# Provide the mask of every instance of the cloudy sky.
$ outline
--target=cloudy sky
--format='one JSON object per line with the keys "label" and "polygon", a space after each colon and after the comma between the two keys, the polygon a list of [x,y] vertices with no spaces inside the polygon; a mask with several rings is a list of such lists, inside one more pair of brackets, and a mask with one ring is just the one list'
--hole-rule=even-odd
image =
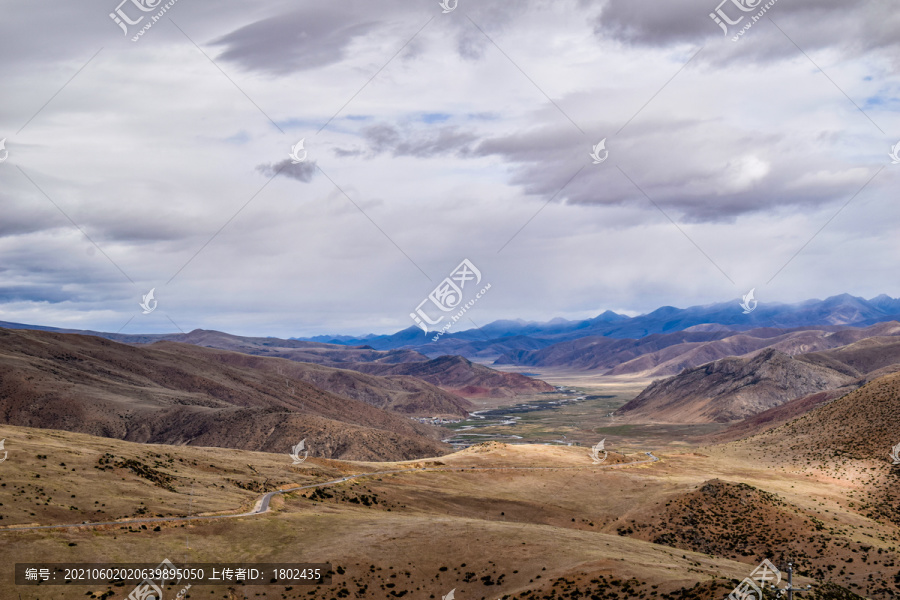
{"label": "cloudy sky", "polygon": [[[392,332],[412,325],[409,314],[464,258],[476,265],[491,289],[468,314],[480,325],[499,318],[584,318],[609,309],[636,315],[664,305],[690,306],[738,299],[753,287],[760,302],[789,302],[843,293],[900,296],[900,209],[897,202],[900,167],[888,156],[900,139],[900,14],[894,1],[778,0],[765,11],[761,0],[648,0],[552,1],[447,0],[446,13],[437,0],[209,2],[177,0],[154,22],[166,5],[157,0],[18,1],[2,0],[0,136],[0,264],[0,320],[130,333],[209,328],[250,335]],[[152,287],[158,309],[143,315],[139,302]],[[294,165],[289,153],[302,138],[305,160]]]}

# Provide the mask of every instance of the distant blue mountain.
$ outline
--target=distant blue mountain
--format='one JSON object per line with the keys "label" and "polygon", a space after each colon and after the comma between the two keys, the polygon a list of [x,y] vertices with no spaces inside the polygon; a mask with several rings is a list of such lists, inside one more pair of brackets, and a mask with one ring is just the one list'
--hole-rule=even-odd
{"label": "distant blue mountain", "polygon": [[379,350],[414,348],[427,355],[458,354],[468,357],[501,353],[516,349],[529,350],[588,336],[602,336],[621,339],[639,339],[649,335],[676,332],[700,326],[738,331],[768,327],[782,329],[802,327],[831,326],[865,327],[876,323],[900,319],[900,300],[883,294],[869,300],[846,293],[821,300],[816,299],[792,304],[760,302],[752,312],[745,314],[738,300],[688,308],[665,306],[643,315],[631,317],[607,311],[591,319],[574,321],[557,318],[545,323],[516,320],[498,320],[481,327],[443,335],[439,341],[432,342],[434,332],[425,333],[413,326],[390,335],[342,336],[320,336],[296,339],[351,345],[365,344]]}

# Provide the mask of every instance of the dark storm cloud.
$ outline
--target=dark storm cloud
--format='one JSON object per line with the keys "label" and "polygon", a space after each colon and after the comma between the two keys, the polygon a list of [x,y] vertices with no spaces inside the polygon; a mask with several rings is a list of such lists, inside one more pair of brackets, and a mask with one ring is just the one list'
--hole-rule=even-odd
{"label": "dark storm cloud", "polygon": [[[595,33],[599,38],[612,38],[635,46],[666,47],[684,43],[701,45],[728,38],[729,44],[702,55],[701,60],[713,63],[747,60],[766,61],[797,57],[797,49],[768,19],[778,23],[795,43],[807,51],[825,48],[838,48],[852,56],[871,50],[900,47],[900,14],[891,0],[870,0],[850,5],[840,0],[779,0],[768,9],[761,23],[756,24],[753,33],[754,43],[746,43],[750,36],[736,44],[730,42],[733,33],[759,11],[743,12],[728,0],[722,6],[722,10],[733,19],[745,16],[739,25],[731,26],[727,37],[710,16],[723,0],[671,0],[662,4],[651,0],[607,0],[598,16],[593,17]],[[735,0],[749,6],[757,3],[744,0]],[[760,11],[766,2],[759,2]]]}
{"label": "dark storm cloud", "polygon": [[[483,136],[451,126],[437,128],[397,127],[384,122],[362,129],[363,148],[337,149],[338,156],[409,156],[420,158],[443,156],[471,159],[496,156],[509,166],[508,184],[521,188],[526,194],[565,203],[594,206],[636,205],[654,209],[653,205],[617,168],[618,164],[656,202],[678,212],[687,222],[726,222],[740,215],[763,212],[784,207],[816,209],[835,200],[852,196],[871,174],[870,164],[848,164],[833,155],[834,141],[817,134],[807,139],[795,139],[789,133],[750,132],[700,120],[668,120],[634,127],[633,136],[607,139],[610,160],[601,165],[593,165],[589,155],[592,145],[600,140],[588,140],[565,125],[544,127],[505,135]],[[597,124],[596,130],[612,130],[613,123]],[[804,152],[796,152],[797,145],[805,143]],[[677,147],[691,148],[691,152],[677,152]],[[563,187],[581,166],[578,176]]]}
{"label": "dark storm cloud", "polygon": [[54,304],[72,300],[73,296],[71,291],[64,291],[62,285],[55,283],[48,283],[44,284],[30,284],[11,286],[0,286],[0,304],[16,302],[43,302]]}
{"label": "dark storm cloud", "polygon": [[673,0],[663,3],[647,0],[609,0],[603,8],[601,13],[595,20],[595,32],[599,37],[609,36],[619,40],[635,44],[665,46],[683,42],[696,42],[704,37],[715,35],[718,29],[707,16],[714,8],[714,4],[719,0]]}
{"label": "dark storm cloud", "polygon": [[317,5],[307,4],[287,14],[266,18],[241,27],[211,42],[224,48],[218,58],[238,64],[247,69],[262,71],[279,75],[318,68],[339,62],[348,57],[348,49],[355,40],[372,33],[395,38],[399,34],[412,36],[418,28],[428,23],[429,29],[409,40],[397,39],[398,45],[407,42],[402,55],[407,59],[425,51],[421,37],[435,34],[453,39],[456,50],[461,57],[471,61],[481,60],[493,45],[479,28],[483,28],[498,36],[526,6],[512,6],[499,0],[494,0],[467,7],[466,17],[461,10],[442,16],[438,3],[413,5],[403,0],[387,0],[376,5],[367,0],[350,0],[346,2]]}
{"label": "dark storm cloud", "polygon": [[306,183],[310,182],[316,170],[316,161],[302,162],[294,164],[293,160],[289,158],[276,163],[268,164],[262,164],[257,166],[257,171],[270,178],[276,175],[294,179]]}
{"label": "dark storm cloud", "polygon": [[333,4],[325,6],[310,5],[290,13],[260,20],[237,29],[213,41],[213,45],[225,48],[218,58],[238,64],[247,69],[282,74],[313,69],[339,62],[346,57],[348,46],[357,38],[375,30],[379,25],[376,11],[356,11],[348,13],[342,5]]}
{"label": "dark storm cloud", "polygon": [[[848,165],[831,155],[831,145],[811,146],[803,153],[796,152],[797,140],[784,135],[735,131],[733,137],[723,135],[719,129],[701,121],[667,122],[665,128],[647,127],[634,138],[608,139],[606,145],[611,157],[601,165],[593,165],[589,155],[591,144],[566,128],[547,128],[486,140],[475,148],[474,156],[495,155],[514,165],[510,183],[519,186],[528,194],[563,202],[586,205],[610,205],[633,204],[653,208],[652,204],[616,167],[635,178],[635,182],[654,202],[677,211],[688,221],[701,222],[727,221],[739,215],[788,207],[816,209],[830,202],[851,197],[875,170],[866,165]],[[691,148],[691,153],[675,153],[672,143]],[[581,165],[586,166],[575,179],[563,187]]]}
{"label": "dark storm cloud", "polygon": [[386,153],[396,157],[405,156],[424,158],[442,155],[452,155],[463,156],[471,152],[471,147],[480,138],[476,134],[462,130],[455,126],[449,126],[401,131],[398,127],[383,122],[363,129],[361,133],[367,150],[340,149],[335,152],[340,156],[367,154],[373,156]]}

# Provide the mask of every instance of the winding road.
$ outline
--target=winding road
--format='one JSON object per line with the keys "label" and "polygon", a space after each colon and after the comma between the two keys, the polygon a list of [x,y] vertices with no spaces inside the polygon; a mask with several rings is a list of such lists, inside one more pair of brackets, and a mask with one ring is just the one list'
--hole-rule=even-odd
{"label": "winding road", "polygon": [[91,522],[76,524],[29,526],[16,526],[0,528],[0,532],[72,528],[87,528],[100,526],[138,524],[200,520],[227,519],[259,515],[268,512],[271,499],[276,495],[290,493],[303,490],[331,486],[358,478],[403,473],[430,472],[497,471],[520,470],[572,470],[616,468],[655,462],[660,459],[649,452],[644,452],[649,458],[645,460],[607,465],[592,465],[568,467],[426,467],[414,469],[401,469],[357,474],[319,483],[293,487],[266,493],[257,500],[252,510],[238,514],[198,516],[145,518],[102,522]]}

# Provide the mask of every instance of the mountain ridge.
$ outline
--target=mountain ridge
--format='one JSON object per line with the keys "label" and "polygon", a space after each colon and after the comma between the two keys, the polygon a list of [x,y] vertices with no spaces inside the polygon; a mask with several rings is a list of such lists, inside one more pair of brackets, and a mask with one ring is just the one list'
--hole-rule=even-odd
{"label": "mountain ridge", "polygon": [[[480,328],[445,334],[438,342],[429,343],[430,336],[413,325],[390,335],[340,336],[317,336],[316,340],[328,337],[349,344],[365,343],[376,349],[412,348],[429,346],[428,354],[443,353],[443,348],[455,341],[475,342],[487,338],[496,340],[517,336],[553,340],[551,343],[571,340],[592,335],[616,338],[641,338],[649,335],[682,331],[690,327],[713,324],[738,331],[770,326],[778,328],[821,326],[867,326],[880,322],[900,319],[900,300],[883,294],[867,299],[845,293],[821,299],[811,299],[794,303],[762,302],[749,314],[744,313],[737,300],[679,308],[671,306],[662,306],[648,313],[632,317],[605,310],[594,318],[575,321],[553,319],[546,322],[523,322],[512,320],[494,321]],[[312,338],[290,338],[304,341]],[[470,353],[456,352],[468,357]]]}
{"label": "mountain ridge", "polygon": [[[443,454],[447,447],[440,442],[443,431],[354,398],[325,391],[291,374],[305,365],[275,358],[262,358],[228,351],[170,342],[148,345],[128,345],[98,337],[40,331],[0,329],[0,421],[12,425],[57,429],[138,442],[223,447],[284,453],[305,437],[316,456],[373,459],[387,456],[398,460]],[[353,372],[343,372],[347,377],[374,378]],[[455,402],[458,410],[467,402],[460,398]],[[384,382],[383,393],[390,391],[390,382]],[[441,396],[445,393],[420,381]],[[248,365],[253,362],[264,362],[266,367]],[[284,374],[273,378],[280,368]]]}
{"label": "mountain ridge", "polygon": [[769,347],[752,357],[730,357],[714,361],[685,371],[678,375],[667,379],[654,381],[636,397],[617,410],[615,414],[637,418],[641,417],[670,422],[729,422],[741,420],[779,405],[791,399],[861,382],[859,372],[854,375],[822,365],[804,361],[802,356],[792,357]]}
{"label": "mountain ridge", "polygon": [[687,369],[674,376],[654,381],[637,396],[616,411],[617,415],[674,422],[722,422],[747,421],[742,425],[734,425],[731,432],[754,431],[769,423],[775,424],[836,397],[837,392],[848,392],[884,375],[900,371],[900,336],[895,335],[867,337],[854,341],[851,333],[838,337],[840,342],[849,342],[832,348],[791,355],[786,354],[773,346],[742,356],[730,356]]}

